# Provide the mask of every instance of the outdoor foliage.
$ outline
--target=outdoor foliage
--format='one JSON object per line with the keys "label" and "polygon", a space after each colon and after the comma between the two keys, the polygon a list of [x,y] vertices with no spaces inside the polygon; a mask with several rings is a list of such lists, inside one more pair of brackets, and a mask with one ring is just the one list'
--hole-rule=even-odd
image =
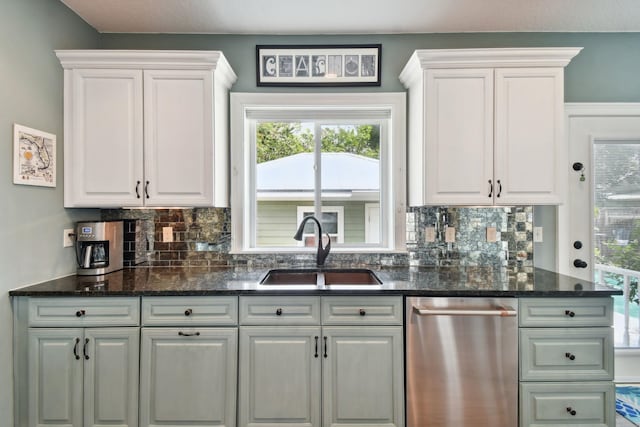
{"label": "outdoor foliage", "polygon": [[[637,208],[637,202],[625,200],[616,200],[610,196],[625,194],[637,194],[640,188],[640,150],[637,144],[608,143],[594,145],[594,158],[598,160],[594,162],[595,193],[595,215],[597,230],[605,239],[595,253],[597,263],[604,264],[640,272],[640,219],[636,218],[632,223],[618,222],[607,226],[601,222],[602,216],[608,209],[617,208]],[[637,278],[631,278],[629,300],[640,305],[638,291],[638,282]],[[618,240],[618,235],[612,235],[613,231],[618,234],[620,229],[629,230],[628,240],[624,243]],[[616,286],[622,286],[622,277],[618,275],[609,275],[606,280]]]}
{"label": "outdoor foliage", "polygon": [[[632,230],[630,236],[629,242],[625,245],[621,245],[613,240],[608,241],[603,244],[606,250],[606,258],[599,253],[596,254],[598,261],[610,265],[636,271],[640,271],[640,219],[636,219]],[[629,297],[630,301],[640,304],[640,299],[638,293],[638,280],[632,278],[630,282],[630,292]]]}
{"label": "outdoor foliage", "polygon": [[307,129],[303,131],[300,123],[274,123],[270,122],[260,124],[257,129],[257,162],[260,163],[285,157],[304,152],[313,152],[314,141],[312,133]]}
{"label": "outdoor foliage", "polygon": [[[300,123],[283,123],[269,122],[259,124],[257,128],[257,162],[260,163],[314,150],[314,138],[312,132],[308,129],[303,129]],[[380,143],[379,126],[369,125],[360,125],[358,126],[326,126],[322,128],[321,143],[323,152],[345,152],[379,159]]]}

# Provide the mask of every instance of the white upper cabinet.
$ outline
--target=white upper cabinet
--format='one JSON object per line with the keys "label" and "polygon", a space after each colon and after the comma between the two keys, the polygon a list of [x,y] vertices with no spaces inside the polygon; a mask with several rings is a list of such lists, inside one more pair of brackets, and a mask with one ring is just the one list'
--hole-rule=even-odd
{"label": "white upper cabinet", "polygon": [[65,71],[65,138],[64,143],[65,207],[228,206],[229,169],[228,140],[228,91],[237,78],[222,53],[215,51],[74,51],[55,51]]}
{"label": "white upper cabinet", "polygon": [[516,49],[416,50],[400,75],[400,80],[409,90],[409,205],[482,205],[559,204],[563,202],[565,181],[567,177],[566,150],[563,133],[563,69],[581,48],[529,48]]}

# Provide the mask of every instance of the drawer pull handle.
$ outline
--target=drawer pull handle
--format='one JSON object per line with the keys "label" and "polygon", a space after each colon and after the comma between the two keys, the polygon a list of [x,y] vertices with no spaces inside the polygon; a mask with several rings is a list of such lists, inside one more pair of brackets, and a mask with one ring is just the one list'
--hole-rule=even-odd
{"label": "drawer pull handle", "polygon": [[360,309],[359,312],[360,316],[364,316],[366,315],[366,311],[364,309]]}
{"label": "drawer pull handle", "polygon": [[315,336],[315,352],[314,357],[317,358],[319,357],[318,352],[318,343],[319,337],[317,336]]}
{"label": "drawer pull handle", "polygon": [[573,361],[574,359],[575,361],[575,355],[572,354],[568,352],[566,354],[565,352],[565,357]]}
{"label": "drawer pull handle", "polygon": [[192,336],[200,336],[200,332],[191,333],[187,333],[180,331],[178,333],[179,336],[189,337]]}
{"label": "drawer pull handle", "polygon": [[89,360],[89,356],[87,351],[87,347],[90,340],[88,339],[90,338],[86,338],[85,341],[83,348],[83,352],[85,360]]}
{"label": "drawer pull handle", "polygon": [[327,341],[327,337],[325,336],[323,337],[324,343],[324,358],[327,358],[328,356],[327,352],[328,348]]}
{"label": "drawer pull handle", "polygon": [[76,313],[76,317],[81,317],[85,315],[86,313],[86,311],[84,310],[78,310]]}
{"label": "drawer pull handle", "polygon": [[276,311],[276,315],[281,316],[283,312],[284,311],[280,308],[279,307]]}
{"label": "drawer pull handle", "polygon": [[135,191],[137,199],[141,199],[140,198],[139,188],[141,181],[138,180],[136,184]]}
{"label": "drawer pull handle", "polygon": [[575,410],[570,407],[567,407],[566,410],[570,415],[574,416],[578,413]]}
{"label": "drawer pull handle", "polygon": [[80,338],[76,338],[75,340],[75,344],[73,349],[73,353],[75,357],[76,360],[79,360],[80,358],[77,351],[78,351],[78,345],[80,341]]}
{"label": "drawer pull handle", "polygon": [[185,309],[184,315],[186,316],[190,316],[193,312],[194,311],[190,308],[186,310]]}
{"label": "drawer pull handle", "polygon": [[570,310],[565,310],[565,315],[573,318],[574,316],[575,318],[575,312],[574,312]]}

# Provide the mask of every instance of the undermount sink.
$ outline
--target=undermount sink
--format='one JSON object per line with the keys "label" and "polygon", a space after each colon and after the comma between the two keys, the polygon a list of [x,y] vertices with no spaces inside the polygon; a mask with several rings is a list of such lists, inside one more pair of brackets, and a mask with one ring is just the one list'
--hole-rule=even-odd
{"label": "undermount sink", "polygon": [[279,269],[275,270],[270,270],[261,281],[260,284],[265,285],[317,285],[318,275],[316,271],[300,270],[284,270]]}
{"label": "undermount sink", "polygon": [[310,285],[322,287],[325,286],[373,286],[381,285],[382,282],[373,271],[366,269],[324,269],[312,270],[290,269],[273,269],[268,272],[260,282],[261,285],[271,285],[275,286],[282,285]]}
{"label": "undermount sink", "polygon": [[352,269],[348,270],[340,270],[324,271],[324,283],[326,286],[337,285],[378,285],[382,284],[381,280],[377,277],[373,271],[366,269]]}

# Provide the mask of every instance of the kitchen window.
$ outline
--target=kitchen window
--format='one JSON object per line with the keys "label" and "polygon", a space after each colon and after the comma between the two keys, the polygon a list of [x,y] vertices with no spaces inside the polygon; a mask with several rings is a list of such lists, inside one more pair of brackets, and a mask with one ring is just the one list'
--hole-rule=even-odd
{"label": "kitchen window", "polygon": [[302,244],[292,238],[303,216],[312,214],[319,218],[332,241],[332,250],[336,252],[374,252],[405,251],[405,95],[395,93],[365,94],[250,94],[232,93],[231,98],[231,158],[232,164],[231,203],[232,225],[232,253],[303,252],[314,250],[316,232],[314,223],[308,223]]}

